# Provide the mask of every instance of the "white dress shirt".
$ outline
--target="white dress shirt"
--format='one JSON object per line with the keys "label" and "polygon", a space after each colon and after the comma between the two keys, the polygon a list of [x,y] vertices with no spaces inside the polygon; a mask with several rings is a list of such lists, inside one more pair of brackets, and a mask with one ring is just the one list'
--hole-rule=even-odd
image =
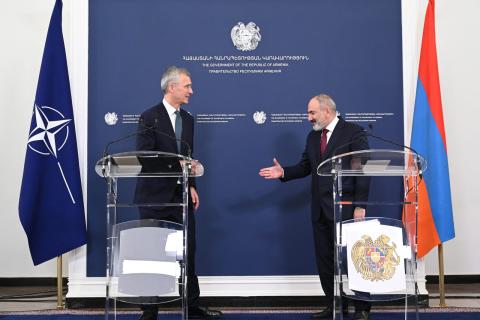
{"label": "white dress shirt", "polygon": [[[162,99],[164,100],[162,101],[169,116],[172,126],[172,127],[175,132],[175,124],[176,116],[178,116],[174,113],[178,110],[168,103],[166,99]],[[178,111],[180,111],[179,108]]]}
{"label": "white dress shirt", "polygon": [[335,116],[335,117],[330,124],[325,127],[325,129],[329,130],[327,132],[327,145],[329,141],[333,131],[335,128],[339,120],[338,116]]}

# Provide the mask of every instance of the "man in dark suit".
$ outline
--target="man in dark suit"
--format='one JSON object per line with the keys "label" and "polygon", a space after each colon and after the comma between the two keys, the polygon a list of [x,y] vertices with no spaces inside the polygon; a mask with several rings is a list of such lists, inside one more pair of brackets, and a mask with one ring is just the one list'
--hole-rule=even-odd
{"label": "man in dark suit", "polygon": [[[278,161],[274,159],[274,165],[260,170],[259,175],[267,179],[279,179],[283,182],[304,177],[311,175],[311,195],[312,199],[311,210],[317,267],[322,287],[328,301],[328,307],[321,312],[313,314],[312,319],[325,319],[332,318],[333,311],[334,285],[334,218],[332,178],[328,176],[317,176],[317,167],[323,161],[335,155],[351,151],[369,149],[368,143],[361,127],[345,121],[337,115],[335,102],[326,94],[321,94],[312,98],[308,104],[308,119],[313,125],[313,130],[308,134],[305,150],[299,163],[293,166],[282,167]],[[369,180],[364,178],[346,177],[342,179],[343,192],[342,201],[364,201],[368,199]],[[365,217],[365,207],[343,206],[343,219],[361,219]],[[369,319],[370,303],[359,300],[354,300],[355,310],[354,319]],[[348,304],[344,301],[344,314],[348,314]]]}
{"label": "man in dark suit", "polygon": [[[148,151],[159,151],[190,156],[193,149],[194,117],[180,107],[188,103],[190,97],[193,93],[190,73],[185,69],[171,66],[164,73],[161,80],[161,88],[164,94],[163,102],[143,112],[139,121],[139,134],[137,138],[137,150]],[[219,311],[199,307],[199,297],[200,293],[198,279],[195,270],[195,217],[193,212],[199,208],[199,197],[196,190],[195,179],[189,179],[188,232],[187,272],[188,278],[187,287],[189,314],[189,318],[218,318],[223,314]],[[182,201],[181,185],[176,178],[147,178],[138,180],[135,193],[135,203],[178,203]],[[181,207],[166,207],[162,208],[140,207],[140,215],[142,219],[152,219],[165,220],[179,223],[183,222]],[[157,318],[158,312],[158,305],[142,306],[143,312],[141,320],[153,320]]]}

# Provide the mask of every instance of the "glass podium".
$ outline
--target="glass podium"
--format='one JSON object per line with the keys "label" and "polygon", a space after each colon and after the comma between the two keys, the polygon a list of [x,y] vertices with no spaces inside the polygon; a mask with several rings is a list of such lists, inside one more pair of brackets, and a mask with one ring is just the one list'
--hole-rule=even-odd
{"label": "glass podium", "polygon": [[[187,290],[187,273],[188,263],[187,258],[188,202],[189,178],[203,176],[204,167],[197,161],[181,155],[154,151],[136,151],[115,154],[106,156],[97,161],[95,168],[97,174],[105,179],[107,184],[107,206],[106,291],[105,320],[116,319],[117,313],[117,302],[121,302],[142,305],[162,304],[181,300],[182,312],[182,319],[188,319]],[[137,202],[134,195],[136,185],[140,179],[174,179],[173,187],[181,193],[179,202],[167,203]],[[144,208],[159,210],[169,207],[178,207],[182,214],[182,223],[153,219],[142,219],[138,211]]]}
{"label": "glass podium", "polygon": [[[404,300],[405,319],[418,319],[418,290],[416,270],[417,227],[418,211],[418,185],[421,181],[422,174],[427,168],[426,161],[416,153],[411,151],[376,149],[350,152],[338,155],[324,161],[317,168],[317,175],[332,177],[335,227],[334,234],[334,319],[343,319],[342,305],[348,301],[357,300],[367,301],[371,303],[398,300]],[[352,187],[352,183],[369,187],[375,182],[379,195],[372,195],[367,199],[357,199],[348,193]],[[361,220],[343,219],[345,212],[352,212],[355,207],[366,207],[366,218]],[[393,196],[383,190],[393,190],[394,186],[398,187],[398,193],[392,192]]]}

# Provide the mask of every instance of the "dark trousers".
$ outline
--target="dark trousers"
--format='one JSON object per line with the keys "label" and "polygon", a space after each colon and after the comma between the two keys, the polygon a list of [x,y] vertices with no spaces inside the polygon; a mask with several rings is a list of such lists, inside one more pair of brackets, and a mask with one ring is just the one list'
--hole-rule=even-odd
{"label": "dark trousers", "polygon": [[[333,306],[334,292],[334,225],[333,221],[321,216],[320,220],[312,221],[315,246],[315,253],[318,273],[320,278],[321,285],[327,299],[328,306]],[[355,310],[360,311],[369,311],[371,307],[371,302],[354,299]]]}
{"label": "dark trousers", "polygon": [[[188,211],[188,227],[187,234],[188,238],[187,247],[187,288],[188,304],[189,308],[198,307],[200,292],[198,278],[196,274],[195,265],[196,240],[195,223],[195,216],[193,210],[193,206],[189,202]],[[182,209],[179,207],[152,208],[144,207],[139,208],[141,219],[150,219],[163,220],[181,224],[183,223]],[[142,305],[142,310],[146,311],[149,310],[154,311],[158,310],[158,305]],[[176,203],[180,202],[181,198],[181,192],[178,190],[171,202]]]}

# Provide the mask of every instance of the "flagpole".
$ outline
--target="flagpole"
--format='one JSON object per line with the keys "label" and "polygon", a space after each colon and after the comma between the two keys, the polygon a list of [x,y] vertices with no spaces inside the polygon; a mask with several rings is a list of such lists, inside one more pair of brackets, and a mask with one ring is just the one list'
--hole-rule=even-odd
{"label": "flagpole", "polygon": [[63,284],[62,259],[62,255],[61,255],[57,257],[57,309],[62,309],[64,308],[63,301]]}
{"label": "flagpole", "polygon": [[443,249],[443,245],[441,242],[438,246],[438,253],[439,273],[439,285],[440,303],[440,307],[445,307],[447,306],[445,300],[445,292],[444,271],[444,264]]}

